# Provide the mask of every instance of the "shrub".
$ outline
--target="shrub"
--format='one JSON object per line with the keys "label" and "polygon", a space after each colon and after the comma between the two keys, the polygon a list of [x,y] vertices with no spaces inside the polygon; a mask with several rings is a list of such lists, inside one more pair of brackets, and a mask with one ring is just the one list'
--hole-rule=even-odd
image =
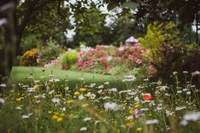
{"label": "shrub", "polygon": [[68,51],[64,53],[62,61],[62,65],[63,69],[66,68],[67,69],[71,67],[71,65],[77,64],[76,63],[78,59],[78,53],[74,50],[68,50]]}
{"label": "shrub", "polygon": [[37,60],[38,55],[38,51],[35,47],[34,49],[32,49],[28,51],[25,52],[21,58],[20,56],[20,64],[23,65],[28,66],[32,66],[37,65],[36,58]]}
{"label": "shrub", "polygon": [[175,24],[171,22],[168,23],[159,24],[157,23],[149,24],[148,26],[147,33],[144,38],[140,38],[139,40],[142,46],[147,47],[148,51],[144,56],[146,59],[156,70],[154,77],[159,78],[166,79],[164,80],[169,79],[170,75],[174,72],[172,71],[178,71],[182,70],[181,68],[184,61],[185,56],[187,52],[187,48],[183,45],[181,43],[179,38],[178,37],[180,33],[179,32]]}
{"label": "shrub", "polygon": [[110,71],[108,72],[112,75],[123,75],[123,76],[130,72],[130,68],[129,70],[125,65],[118,65],[113,67],[112,67]]}
{"label": "shrub", "polygon": [[48,63],[52,61],[50,60],[53,60],[57,58],[58,56],[64,52],[64,50],[58,46],[50,46],[46,48],[45,48],[40,51],[38,61],[40,65],[43,65]]}
{"label": "shrub", "polygon": [[20,45],[20,51],[21,49],[20,53],[24,53],[29,50],[33,48],[37,47],[38,44],[40,44],[40,40],[38,39],[37,38],[35,35],[29,35],[27,36],[22,38],[22,41]]}

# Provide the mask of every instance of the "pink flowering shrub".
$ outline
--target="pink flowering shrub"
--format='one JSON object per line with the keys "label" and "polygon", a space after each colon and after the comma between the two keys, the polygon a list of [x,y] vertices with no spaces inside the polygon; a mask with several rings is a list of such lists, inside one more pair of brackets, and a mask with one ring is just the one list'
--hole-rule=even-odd
{"label": "pink flowering shrub", "polygon": [[144,65],[143,58],[143,52],[144,54],[147,50],[144,48],[137,46],[126,47],[128,46],[122,46],[118,48],[111,46],[97,45],[96,48],[91,48],[83,50],[82,49],[78,56],[78,61],[77,63],[79,70],[87,70],[92,71],[96,69],[96,70],[100,70],[104,72],[108,72],[114,67],[120,65],[124,65],[128,68],[139,67]]}

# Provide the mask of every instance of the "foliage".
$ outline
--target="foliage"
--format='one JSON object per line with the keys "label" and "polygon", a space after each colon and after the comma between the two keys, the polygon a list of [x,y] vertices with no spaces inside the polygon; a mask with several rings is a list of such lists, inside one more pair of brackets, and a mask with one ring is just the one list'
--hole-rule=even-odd
{"label": "foliage", "polygon": [[[78,58],[78,54],[75,50],[71,50],[69,49],[68,51],[64,53],[62,61],[62,68],[65,69],[66,67],[68,70],[71,66],[72,65],[73,65],[77,63]],[[68,66],[69,68],[67,68]]]}
{"label": "foliage", "polygon": [[[77,45],[77,44],[80,45],[80,42],[83,42],[87,44],[87,46],[94,46],[103,42],[103,38],[102,38],[104,27],[105,21],[104,23],[105,15],[103,14],[96,8],[94,3],[92,3],[92,5],[88,8],[84,7],[80,7],[80,11],[75,12],[74,15],[76,25],[75,27],[75,31],[76,33],[73,40],[73,43]],[[77,2],[75,6],[79,6],[82,4],[79,2]]]}
{"label": "foliage", "polygon": [[200,55],[200,48],[194,48],[190,50],[189,50],[185,58],[184,57],[184,61],[182,65],[182,70],[184,71],[188,71],[190,73],[197,71],[199,71],[200,69],[200,59],[196,57],[199,57]]}
{"label": "foliage", "polygon": [[37,65],[37,61],[36,60],[38,56],[38,51],[35,47],[34,49],[32,49],[28,51],[25,52],[20,58],[20,64],[23,65],[28,66],[32,66]]}
{"label": "foliage", "polygon": [[42,65],[49,63],[50,61],[55,59],[61,54],[64,52],[63,49],[58,46],[52,45],[54,46],[51,46],[44,48],[39,52],[39,55],[38,60],[37,58],[39,64]]}
{"label": "foliage", "polygon": [[30,35],[28,36],[27,36],[23,38],[20,46],[20,50],[21,52],[19,53],[24,53],[24,52],[36,47],[38,47],[36,46],[40,43],[38,39],[35,35]]}
{"label": "foliage", "polygon": [[[47,76],[39,80],[33,80],[33,77],[29,83],[20,82],[9,87],[5,84],[0,83],[0,87],[2,91],[0,98],[0,118],[0,130],[4,132],[8,131],[19,132],[80,132],[84,131],[89,132],[154,132],[158,133],[163,132],[198,132],[200,129],[199,125],[200,115],[200,108],[199,97],[196,90],[197,86],[194,86],[188,79],[185,84],[176,84],[178,81],[168,85],[164,84],[159,80],[157,83],[146,80],[137,85],[137,77],[130,75],[126,76],[123,80],[118,80],[118,83],[126,83],[127,86],[119,87],[114,88],[109,82],[99,85],[93,82],[86,84],[84,79],[82,80],[82,84],[75,87],[68,86],[71,77],[67,77],[63,83],[58,79],[53,77],[55,75]],[[177,90],[173,90],[174,86]],[[169,91],[173,91],[173,93],[169,93]]]}
{"label": "foliage", "polygon": [[153,23],[148,25],[147,33],[144,38],[139,38],[139,40],[141,44],[140,45],[146,47],[144,48],[148,48],[148,51],[144,56],[149,63],[157,70],[157,76],[160,77],[164,78],[169,76],[168,74],[174,72],[172,71],[177,71],[179,65],[182,64],[184,56],[186,51],[186,47],[182,45],[180,45],[180,39],[178,38],[179,32],[177,28],[176,29],[176,25],[171,22],[164,24]]}
{"label": "foliage", "polygon": [[108,72],[112,75],[119,75],[117,76],[121,75],[130,74],[130,69],[128,68],[124,65],[119,65],[112,67],[112,69]]}

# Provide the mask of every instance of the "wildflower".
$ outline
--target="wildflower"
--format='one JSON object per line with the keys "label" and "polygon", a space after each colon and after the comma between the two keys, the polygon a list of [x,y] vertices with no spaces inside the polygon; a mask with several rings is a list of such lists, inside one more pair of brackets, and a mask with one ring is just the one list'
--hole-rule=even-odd
{"label": "wildflower", "polygon": [[175,110],[177,111],[182,110],[188,108],[185,106],[181,107],[176,107]]}
{"label": "wildflower", "polygon": [[54,79],[55,82],[59,82],[61,80],[59,79]]}
{"label": "wildflower", "polygon": [[5,103],[5,100],[2,98],[0,98],[0,103],[3,104]]}
{"label": "wildflower", "polygon": [[108,82],[103,83],[106,85],[107,85],[110,83]]}
{"label": "wildflower", "polygon": [[86,103],[81,106],[83,107],[88,107],[89,105],[90,104]]}
{"label": "wildflower", "polygon": [[96,87],[96,83],[91,83],[90,86],[92,89],[95,85]]}
{"label": "wildflower", "polygon": [[81,130],[79,131],[87,131],[87,127],[83,127],[79,129]]}
{"label": "wildflower", "polygon": [[138,109],[134,109],[134,113],[136,119],[137,118],[139,117],[139,110]]}
{"label": "wildflower", "polygon": [[87,88],[80,88],[80,92],[86,92],[87,90]]}
{"label": "wildflower", "polygon": [[48,114],[52,114],[52,111],[48,111]]}
{"label": "wildflower", "polygon": [[152,119],[154,120],[148,120],[147,119],[146,124],[150,125],[148,124],[157,124],[159,121],[156,119]]}
{"label": "wildflower", "polygon": [[112,88],[108,90],[111,92],[117,92],[117,88]]}
{"label": "wildflower", "polygon": [[137,80],[135,79],[137,78],[133,75],[129,75],[124,77],[126,78],[121,81],[123,82],[129,82]]}
{"label": "wildflower", "polygon": [[35,88],[27,88],[27,92],[31,93],[35,92]]}
{"label": "wildflower", "polygon": [[17,110],[21,110],[23,108],[21,106],[17,106],[16,108]]}
{"label": "wildflower", "polygon": [[87,117],[86,119],[85,117],[83,121],[90,121],[91,119],[91,117]]}
{"label": "wildflower", "polygon": [[73,100],[67,100],[68,105],[69,104],[73,103]]}
{"label": "wildflower", "polygon": [[141,132],[142,130],[142,128],[141,127],[137,127],[136,130],[136,131]]}
{"label": "wildflower", "polygon": [[4,87],[4,88],[8,85],[4,84],[0,84],[0,87]]}
{"label": "wildflower", "polygon": [[146,100],[151,100],[152,98],[151,94],[149,93],[145,93],[147,94],[143,94],[143,98]]}
{"label": "wildflower", "polygon": [[58,117],[56,120],[58,122],[60,122],[64,119],[62,117]]}
{"label": "wildflower", "polygon": [[60,103],[60,99],[58,98],[52,98],[52,102],[55,103]]}
{"label": "wildflower", "polygon": [[22,100],[22,97],[18,97],[20,98],[16,98],[17,103],[18,102]]}
{"label": "wildflower", "polygon": [[133,115],[134,113],[134,109],[130,109],[129,112],[129,114]]}
{"label": "wildflower", "polygon": [[22,118],[25,119],[29,118],[33,113],[29,113],[28,115],[22,115]]}
{"label": "wildflower", "polygon": [[174,70],[173,75],[177,75],[179,73],[175,71]]}
{"label": "wildflower", "polygon": [[68,91],[69,89],[68,85],[67,87],[64,88],[65,91]]}
{"label": "wildflower", "polygon": [[183,119],[187,121],[195,121],[200,120],[200,112],[192,112],[194,113],[189,113],[184,115]]}
{"label": "wildflower", "polygon": [[58,117],[57,115],[53,115],[52,118],[53,119],[55,120],[59,118]]}
{"label": "wildflower", "polygon": [[78,99],[81,100],[85,99],[84,98],[84,96],[83,95],[79,95]]}
{"label": "wildflower", "polygon": [[54,93],[56,91],[53,90],[48,93],[50,95]]}
{"label": "wildflower", "polygon": [[104,85],[101,85],[97,87],[100,89],[104,88]]}
{"label": "wildflower", "polygon": [[186,94],[189,95],[191,94],[191,91],[187,91]]}
{"label": "wildflower", "polygon": [[137,102],[134,106],[135,108],[139,108],[140,104],[138,103]]}
{"label": "wildflower", "polygon": [[117,105],[116,103],[110,102],[106,102],[108,103],[104,103],[104,108],[107,110],[112,110],[116,111],[118,106]]}
{"label": "wildflower", "polygon": [[80,92],[76,91],[74,92],[74,96],[79,96],[80,94]]}
{"label": "wildflower", "polygon": [[133,99],[137,102],[140,100],[138,99],[140,98],[136,97]]}
{"label": "wildflower", "polygon": [[39,89],[39,85],[37,84],[35,84],[33,88],[38,89]]}

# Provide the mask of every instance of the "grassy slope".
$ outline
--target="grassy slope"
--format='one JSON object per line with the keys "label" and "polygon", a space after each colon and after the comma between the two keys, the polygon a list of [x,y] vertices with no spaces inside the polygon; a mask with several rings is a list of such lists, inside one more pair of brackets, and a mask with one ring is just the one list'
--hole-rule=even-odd
{"label": "grassy slope", "polygon": [[36,80],[37,79],[42,79],[39,77],[44,76],[48,77],[48,75],[52,74],[56,78],[63,80],[65,79],[69,80],[70,84],[73,85],[80,83],[80,79],[78,78],[84,78],[85,82],[88,83],[93,83],[102,84],[106,82],[110,82],[112,85],[116,86],[120,86],[122,85],[120,81],[123,79],[120,77],[108,75],[97,74],[93,73],[89,73],[77,71],[67,70],[61,70],[53,68],[34,67],[29,67],[19,66],[15,66],[17,67],[13,67],[10,78],[11,83],[15,83],[27,81],[27,78],[31,77],[31,73],[33,74],[33,78]]}

